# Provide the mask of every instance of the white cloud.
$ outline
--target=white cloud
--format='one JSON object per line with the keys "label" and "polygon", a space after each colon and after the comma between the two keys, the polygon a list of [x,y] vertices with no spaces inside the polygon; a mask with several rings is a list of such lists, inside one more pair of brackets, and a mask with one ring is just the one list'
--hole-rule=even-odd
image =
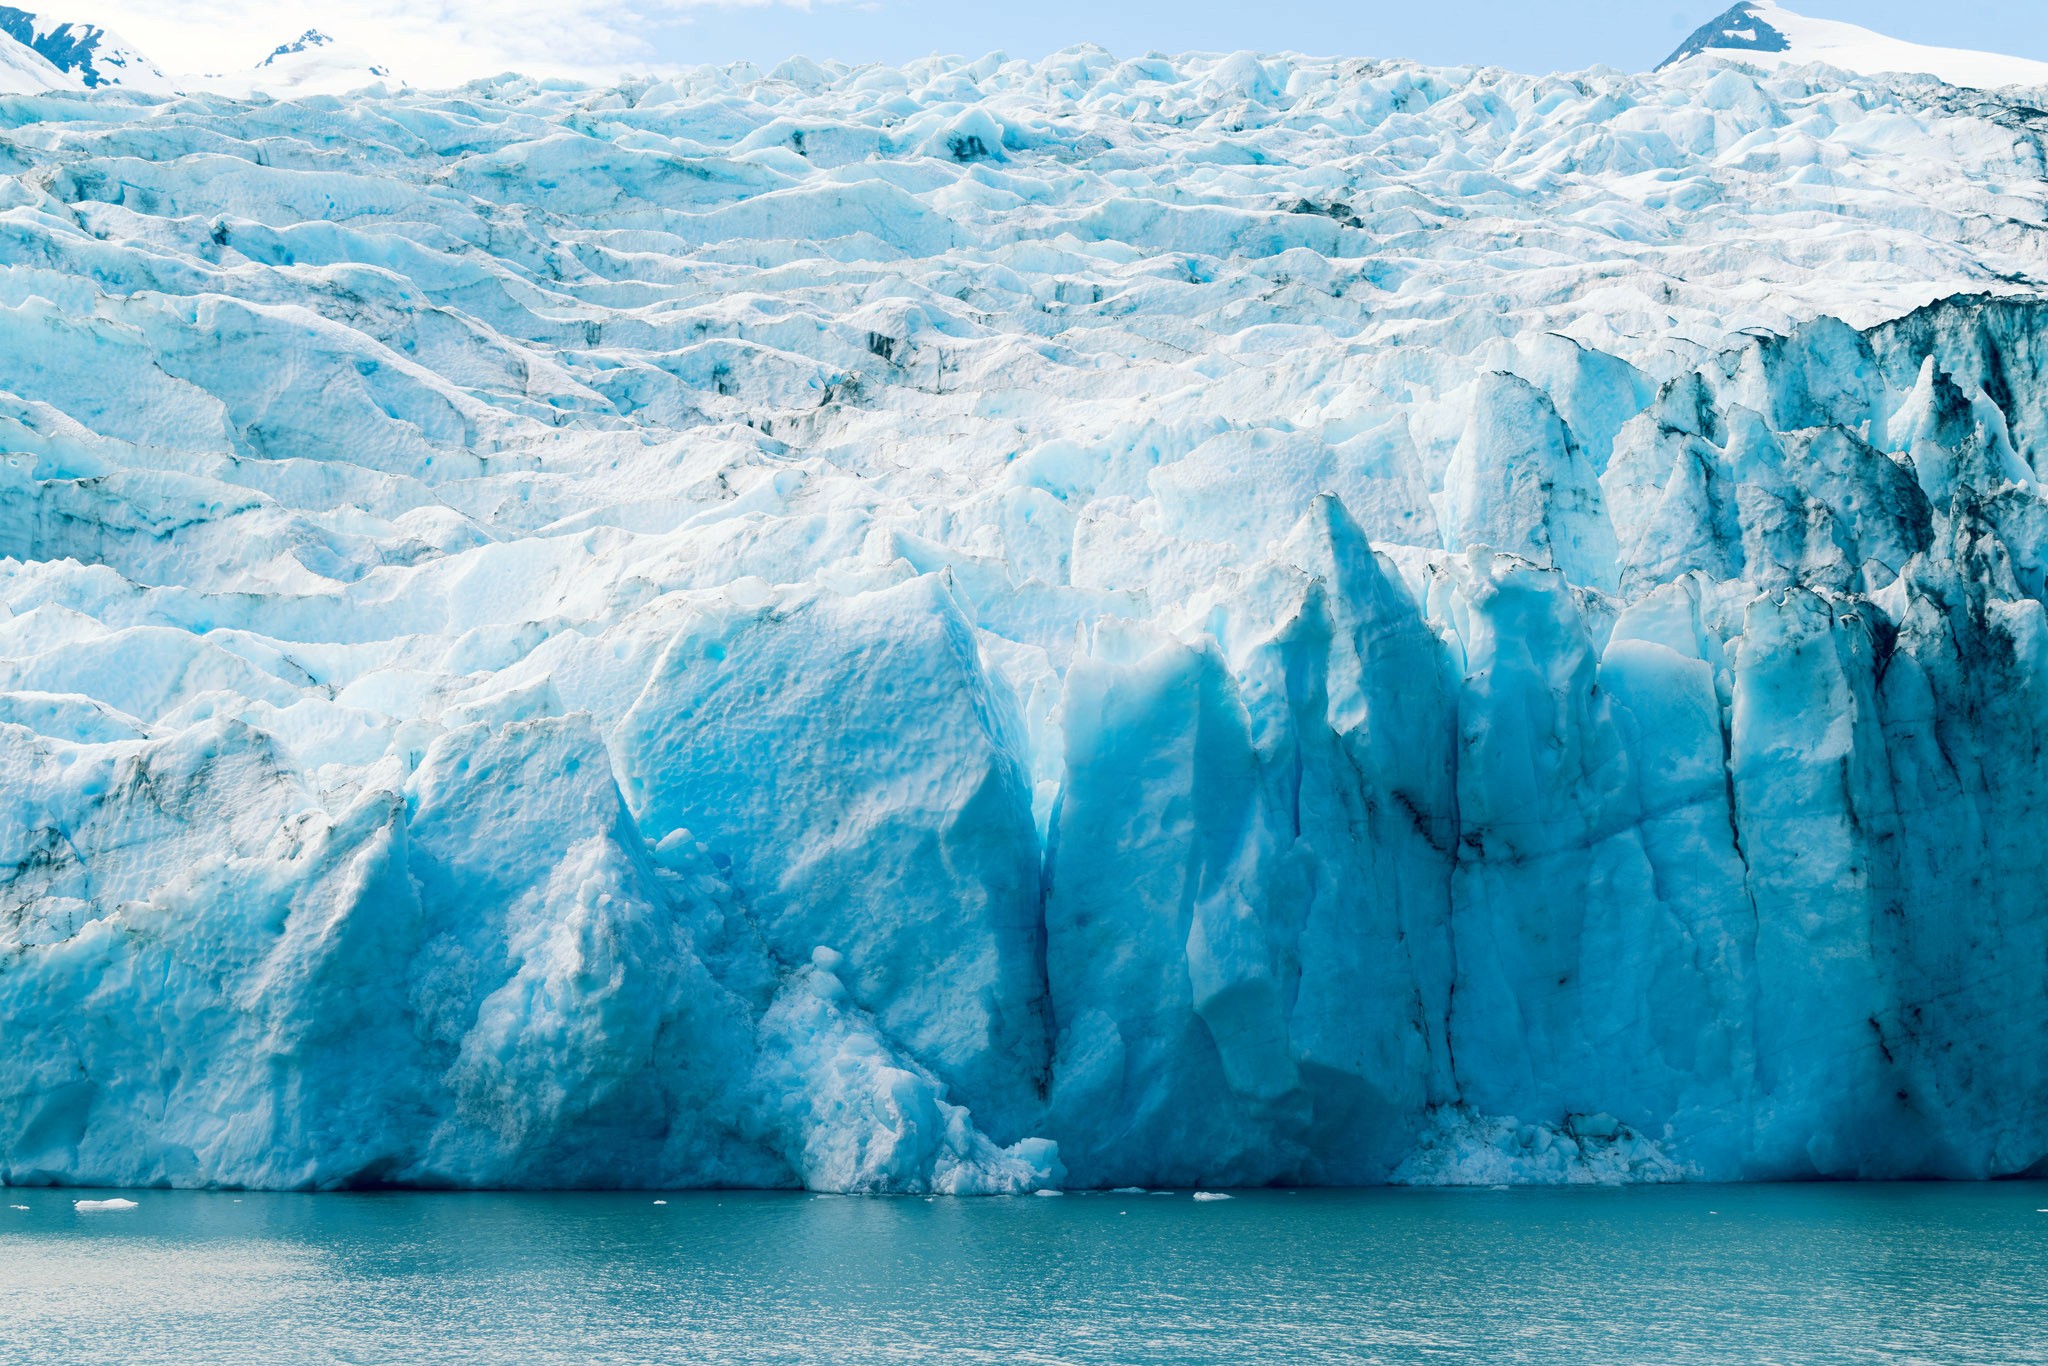
{"label": "white cloud", "polygon": [[53,16],[89,20],[117,31],[172,74],[243,69],[255,64],[273,48],[312,27],[364,52],[415,84],[446,84],[507,70],[601,78],[659,67],[652,40],[664,29],[688,22],[692,12],[717,7],[809,9],[811,0],[351,0],[79,0],[39,1]]}

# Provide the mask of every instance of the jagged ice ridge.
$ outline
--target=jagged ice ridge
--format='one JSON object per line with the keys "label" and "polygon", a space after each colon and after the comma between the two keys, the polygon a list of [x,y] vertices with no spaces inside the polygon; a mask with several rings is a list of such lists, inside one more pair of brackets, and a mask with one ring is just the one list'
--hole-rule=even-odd
{"label": "jagged ice ridge", "polygon": [[809,1185],[821,1189],[998,1192],[1053,1185],[2007,1175],[2048,1156],[2048,783],[2048,541],[2043,118],[2026,100],[1901,79],[1714,68],[1549,77],[1244,55],[1125,61],[1080,49],[1043,61],[715,70],[614,90],[532,81],[263,104],[103,92],[0,97],[0,1031],[0,1179],[106,1184]]}

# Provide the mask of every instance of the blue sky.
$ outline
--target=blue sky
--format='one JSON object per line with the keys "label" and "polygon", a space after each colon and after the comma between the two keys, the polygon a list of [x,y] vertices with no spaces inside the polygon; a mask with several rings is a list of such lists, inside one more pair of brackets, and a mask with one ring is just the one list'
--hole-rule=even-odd
{"label": "blue sky", "polygon": [[[1417,59],[1440,64],[1487,63],[1534,71],[1577,69],[1600,62],[1625,69],[1647,69],[1732,0],[1574,0],[1570,3],[1484,0],[1026,0],[1001,5],[963,0],[61,0],[39,0],[37,9],[113,26],[170,71],[216,70],[251,64],[278,43],[316,26],[421,84],[445,84],[506,69],[606,77],[668,65],[746,60],[766,65],[792,54],[898,62],[938,51],[1035,57],[1090,40],[1118,52],[1254,49]],[[2048,0],[1794,0],[1799,12],[1860,23],[1912,41],[1996,50],[2048,60]]]}

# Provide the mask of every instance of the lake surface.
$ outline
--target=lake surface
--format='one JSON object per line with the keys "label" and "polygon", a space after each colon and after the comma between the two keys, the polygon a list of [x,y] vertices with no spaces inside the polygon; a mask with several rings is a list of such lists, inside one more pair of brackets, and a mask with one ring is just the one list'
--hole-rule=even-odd
{"label": "lake surface", "polygon": [[1228,1201],[1127,1194],[979,1200],[820,1197],[798,1194],[434,1194],[288,1195],[139,1192],[134,1210],[79,1212],[80,1191],[8,1190],[0,1236],[0,1361],[12,1363],[738,1363],[943,1361],[1025,1363],[1567,1362],[1572,1363],[2048,1363],[2048,1184],[1975,1186],[1682,1187],[1615,1190],[1245,1192]]}

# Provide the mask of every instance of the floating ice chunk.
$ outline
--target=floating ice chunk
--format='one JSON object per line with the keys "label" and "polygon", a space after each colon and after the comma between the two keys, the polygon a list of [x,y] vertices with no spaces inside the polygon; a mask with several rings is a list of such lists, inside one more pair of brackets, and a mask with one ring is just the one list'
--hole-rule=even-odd
{"label": "floating ice chunk", "polygon": [[1192,1198],[1198,1202],[1209,1202],[1224,1201],[1232,1199],[1231,1195],[1219,1192],[1207,1191],[1196,1191]]}
{"label": "floating ice chunk", "polygon": [[74,1200],[74,1209],[80,1212],[115,1211],[137,1208],[137,1202],[126,1198],[117,1197],[103,1200]]}

